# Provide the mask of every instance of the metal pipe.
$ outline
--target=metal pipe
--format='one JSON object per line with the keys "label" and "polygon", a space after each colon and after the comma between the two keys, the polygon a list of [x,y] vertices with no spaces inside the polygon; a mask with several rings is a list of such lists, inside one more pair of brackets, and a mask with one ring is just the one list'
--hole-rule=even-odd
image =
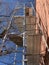
{"label": "metal pipe", "polygon": [[[24,27],[23,38],[23,47],[24,45],[23,54],[25,51],[25,27],[26,17],[24,16],[23,27]],[[25,63],[26,62],[22,61],[22,65],[25,65]],[[24,14],[25,16],[25,3],[24,5]],[[23,55],[23,60],[25,60],[25,55]]]}
{"label": "metal pipe", "polygon": [[[16,65],[16,55],[17,53],[15,51],[14,62],[13,64]],[[16,44],[16,51],[18,47]]]}

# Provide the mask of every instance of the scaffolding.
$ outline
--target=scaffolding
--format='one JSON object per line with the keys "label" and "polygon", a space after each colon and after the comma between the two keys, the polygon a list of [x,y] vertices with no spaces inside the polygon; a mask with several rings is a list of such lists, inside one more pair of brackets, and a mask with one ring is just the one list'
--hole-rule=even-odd
{"label": "scaffolding", "polygon": [[[2,39],[3,40],[1,45],[0,46],[0,56],[9,54],[13,52],[14,54],[15,52],[14,59],[14,63],[11,65],[16,65],[16,62],[17,62],[19,62],[17,63],[22,62],[22,65],[41,65],[39,64],[44,65],[43,55],[41,53],[41,42],[42,38],[44,41],[44,45],[45,43],[47,48],[48,47],[47,44],[46,39],[47,41],[47,31],[45,31],[45,29],[41,21],[40,17],[38,13],[36,14],[39,16],[35,17],[37,16],[33,13],[36,13],[36,12],[32,3],[30,1],[29,5],[30,3],[31,7],[25,4],[16,5],[13,11],[12,11],[10,16],[9,16],[4,15],[6,16],[2,15],[1,14],[1,19],[0,20],[2,20],[6,17],[7,23],[8,21],[8,27],[4,29],[4,31],[3,35],[0,35],[0,39],[1,37]],[[7,50],[6,46],[5,47],[5,43],[8,38],[16,44],[16,49],[15,50],[11,49],[12,50]],[[18,33],[12,32],[11,33],[9,32],[12,27],[13,29],[14,23],[16,25],[19,31]],[[16,61],[16,57],[17,53],[22,53],[23,54],[22,59],[21,61],[18,60]],[[24,15],[22,16],[18,15],[14,15],[17,14],[17,10],[18,11],[23,8]],[[19,46],[24,48],[23,49],[22,51],[17,50],[17,49]],[[3,47],[6,48],[6,50],[2,50]],[[7,19],[8,16],[10,18]],[[42,58],[43,61],[41,61]],[[2,18],[3,16],[3,19]]]}

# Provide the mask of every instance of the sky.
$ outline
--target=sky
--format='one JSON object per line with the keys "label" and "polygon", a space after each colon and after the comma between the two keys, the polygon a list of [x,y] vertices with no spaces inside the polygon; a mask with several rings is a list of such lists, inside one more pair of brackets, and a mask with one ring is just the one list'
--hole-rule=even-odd
{"label": "sky", "polygon": [[[10,4],[7,7],[9,7],[9,9],[6,8],[6,4],[0,6],[0,18],[2,18],[1,15],[10,15],[10,12],[14,9],[15,5],[14,3],[17,3],[19,1],[20,3],[27,3],[27,2],[32,2],[33,3],[33,5],[36,3],[34,2],[35,0],[0,0],[1,2],[6,2]],[[13,65],[14,60],[13,60],[14,59],[14,53],[11,53],[12,54],[6,55],[5,56],[3,55],[3,56],[0,56],[0,65]],[[5,44],[6,44],[7,49],[9,49],[12,48],[15,49],[15,44],[12,41],[9,41],[7,40]],[[2,33],[2,31],[5,29],[1,28],[1,24],[2,26],[6,26],[7,25],[6,19],[5,20],[3,19],[3,22],[0,23],[0,33]],[[20,53],[18,54],[18,53],[16,54],[16,60],[22,60],[22,53]],[[16,65],[22,65],[22,62],[20,62],[18,63],[18,62],[16,62]],[[22,50],[23,48],[22,47],[20,48],[19,46],[18,50]],[[2,43],[2,39],[0,39],[0,43]],[[6,9],[7,9],[7,12],[6,12]],[[10,3],[11,3],[11,4]],[[12,3],[13,3],[13,4]],[[17,31],[18,31],[18,30]],[[4,48],[3,48],[4,49]]]}

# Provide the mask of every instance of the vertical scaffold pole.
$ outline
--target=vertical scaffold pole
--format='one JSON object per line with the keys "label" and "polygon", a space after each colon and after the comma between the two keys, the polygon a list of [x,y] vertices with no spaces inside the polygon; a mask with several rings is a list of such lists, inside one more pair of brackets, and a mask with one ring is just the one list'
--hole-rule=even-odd
{"label": "vertical scaffold pole", "polygon": [[[25,45],[26,43],[25,40],[26,42],[25,37],[25,23],[26,19],[25,14],[25,3],[24,5],[24,16],[23,27],[24,28],[23,33],[23,53],[25,52]],[[22,65],[25,65],[25,56],[24,53],[23,56]]]}
{"label": "vertical scaffold pole", "polygon": [[[14,63],[12,64],[16,65],[16,55],[17,53],[15,51],[14,59]],[[16,44],[16,51],[18,47]]]}
{"label": "vertical scaffold pole", "polygon": [[[24,39],[25,41],[24,35],[25,37],[25,33],[23,33],[23,47],[24,47],[24,41],[25,43]],[[25,57],[24,54],[23,55],[22,65],[24,65],[24,61]],[[25,49],[23,48],[23,53],[25,52]]]}

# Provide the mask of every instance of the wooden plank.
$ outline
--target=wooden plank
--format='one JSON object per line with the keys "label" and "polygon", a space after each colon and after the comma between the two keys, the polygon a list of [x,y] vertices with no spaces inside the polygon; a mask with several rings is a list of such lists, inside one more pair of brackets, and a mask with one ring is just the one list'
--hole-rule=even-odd
{"label": "wooden plank", "polygon": [[35,36],[34,35],[30,36],[26,36],[27,46],[27,52],[34,54],[39,54],[40,53],[41,45],[41,36],[37,35],[39,36]]}
{"label": "wooden plank", "polygon": [[41,44],[40,41],[41,43],[41,36],[37,35],[38,36],[27,36],[27,53],[31,53],[33,55],[27,56],[26,57],[28,60],[27,65],[39,65],[40,57]]}

